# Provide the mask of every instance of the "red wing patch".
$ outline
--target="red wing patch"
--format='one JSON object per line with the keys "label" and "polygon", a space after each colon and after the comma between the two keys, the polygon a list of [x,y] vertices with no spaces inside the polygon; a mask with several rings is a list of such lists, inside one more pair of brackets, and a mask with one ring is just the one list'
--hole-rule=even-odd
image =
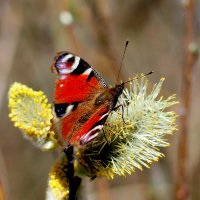
{"label": "red wing patch", "polygon": [[86,74],[78,75],[74,75],[68,74],[70,75],[66,75],[66,77],[62,78],[62,77],[56,81],[56,85],[55,89],[54,98],[55,103],[65,103],[82,102],[88,100],[88,99],[93,91],[97,90],[98,88],[102,87],[100,83],[94,75],[89,81],[87,81],[88,75]]}
{"label": "red wing patch", "polygon": [[56,84],[54,96],[54,102],[57,104],[61,103],[65,103],[82,102],[88,100],[89,97],[91,93],[99,88],[102,88],[107,87],[102,77],[93,69],[91,67],[88,63],[79,57],[67,52],[60,52],[55,58],[55,60],[52,66],[52,71],[60,76],[59,77],[59,78],[56,82]]}

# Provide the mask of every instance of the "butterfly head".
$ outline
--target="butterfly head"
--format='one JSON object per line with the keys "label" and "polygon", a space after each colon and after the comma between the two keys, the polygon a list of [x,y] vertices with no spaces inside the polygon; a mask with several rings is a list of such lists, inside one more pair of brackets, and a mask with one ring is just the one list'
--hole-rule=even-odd
{"label": "butterfly head", "polygon": [[118,101],[119,96],[122,94],[124,87],[124,83],[119,84],[115,85],[116,86],[110,89],[110,93],[112,97],[112,102],[111,100],[112,104],[111,106],[113,107],[110,109],[113,109],[116,105]]}
{"label": "butterfly head", "polygon": [[120,84],[118,84],[114,87],[116,92],[119,96],[122,94],[124,87],[124,82]]}

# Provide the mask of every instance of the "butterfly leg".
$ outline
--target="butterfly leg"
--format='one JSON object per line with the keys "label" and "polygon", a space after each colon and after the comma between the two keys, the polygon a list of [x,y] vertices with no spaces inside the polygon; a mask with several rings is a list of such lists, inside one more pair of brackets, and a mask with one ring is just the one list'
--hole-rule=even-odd
{"label": "butterfly leg", "polygon": [[126,123],[124,119],[124,106],[121,104],[113,108],[113,111],[115,111],[119,108],[121,107],[122,115],[122,119],[125,125]]}
{"label": "butterfly leg", "polygon": [[104,129],[102,129],[103,133],[103,135],[105,139],[107,142],[108,144],[108,140],[105,133]]}
{"label": "butterfly leg", "polygon": [[117,106],[112,109],[114,111],[115,111],[119,108],[122,107],[122,104],[121,104]]}

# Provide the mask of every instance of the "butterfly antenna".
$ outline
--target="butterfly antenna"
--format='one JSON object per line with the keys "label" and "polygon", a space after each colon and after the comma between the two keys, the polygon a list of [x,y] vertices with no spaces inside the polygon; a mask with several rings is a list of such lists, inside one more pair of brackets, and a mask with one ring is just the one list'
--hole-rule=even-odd
{"label": "butterfly antenna", "polygon": [[119,78],[122,67],[123,62],[126,51],[127,47],[129,43],[128,39],[125,44],[123,55],[121,61],[120,67],[118,73],[117,80],[116,81],[116,85],[117,85]]}
{"label": "butterfly antenna", "polygon": [[125,84],[134,80],[136,80],[147,76],[155,72],[153,71],[148,72],[150,73],[143,74],[139,76],[125,82],[123,83]]}

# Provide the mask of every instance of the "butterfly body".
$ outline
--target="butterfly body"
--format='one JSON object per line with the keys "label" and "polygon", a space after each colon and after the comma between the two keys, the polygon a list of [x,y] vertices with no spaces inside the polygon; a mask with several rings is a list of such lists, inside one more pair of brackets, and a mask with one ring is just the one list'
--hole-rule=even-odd
{"label": "butterfly body", "polygon": [[60,134],[61,141],[64,147],[73,144],[84,145],[91,141],[98,135],[100,131],[103,127],[110,112],[115,109],[119,97],[122,93],[124,87],[124,83],[112,87],[108,87],[104,80],[99,73],[92,68],[88,63],[81,58],[68,52],[61,52],[56,56],[52,65],[52,71],[58,75],[59,77],[56,82],[54,97],[54,110],[53,108],[55,127],[56,131]]}

